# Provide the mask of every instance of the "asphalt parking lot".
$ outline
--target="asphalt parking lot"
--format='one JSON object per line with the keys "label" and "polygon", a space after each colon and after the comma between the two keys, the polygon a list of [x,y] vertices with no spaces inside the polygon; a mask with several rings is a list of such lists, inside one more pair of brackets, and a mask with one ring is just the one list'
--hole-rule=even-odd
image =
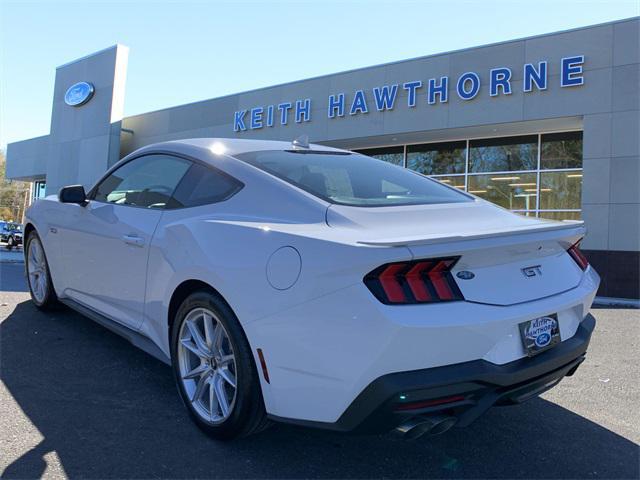
{"label": "asphalt parking lot", "polygon": [[520,478],[639,478],[640,406],[640,310],[594,309],[598,324],[587,359],[574,377],[566,378],[557,388],[523,405],[493,409],[469,428],[455,429],[441,436],[408,441],[389,436],[349,436],[281,425],[276,425],[260,435],[225,444],[208,439],[191,423],[175,391],[169,368],[87,319],[67,310],[43,315],[28,301],[21,263],[0,263],[0,475],[4,478],[69,477],[102,478]]}

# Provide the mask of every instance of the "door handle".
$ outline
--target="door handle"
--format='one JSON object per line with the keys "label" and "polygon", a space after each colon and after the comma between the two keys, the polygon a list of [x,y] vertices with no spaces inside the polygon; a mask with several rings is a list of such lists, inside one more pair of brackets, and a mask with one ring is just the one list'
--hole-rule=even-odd
{"label": "door handle", "polygon": [[143,238],[140,237],[135,235],[123,235],[122,240],[126,243],[130,245],[138,246],[139,247],[143,247],[145,243]]}

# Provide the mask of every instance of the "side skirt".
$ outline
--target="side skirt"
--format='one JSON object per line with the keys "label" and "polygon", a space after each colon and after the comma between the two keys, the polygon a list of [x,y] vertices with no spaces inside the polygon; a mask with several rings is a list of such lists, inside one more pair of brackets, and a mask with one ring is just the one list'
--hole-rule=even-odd
{"label": "side skirt", "polygon": [[68,298],[64,298],[59,301],[78,313],[89,318],[107,329],[129,341],[130,343],[157,359],[168,365],[171,365],[171,361],[158,346],[145,336],[127,327]]}

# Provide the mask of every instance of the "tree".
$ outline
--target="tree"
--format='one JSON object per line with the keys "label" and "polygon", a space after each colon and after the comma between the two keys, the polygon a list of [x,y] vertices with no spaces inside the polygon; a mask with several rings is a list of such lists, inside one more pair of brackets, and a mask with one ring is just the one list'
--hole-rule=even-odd
{"label": "tree", "polygon": [[29,205],[30,185],[28,182],[15,181],[6,179],[6,159],[4,151],[0,150],[0,220],[22,222],[25,208]]}

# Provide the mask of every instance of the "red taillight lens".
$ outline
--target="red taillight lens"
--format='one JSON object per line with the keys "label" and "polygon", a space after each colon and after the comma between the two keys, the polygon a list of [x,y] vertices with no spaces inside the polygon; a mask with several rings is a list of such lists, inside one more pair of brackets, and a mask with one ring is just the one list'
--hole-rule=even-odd
{"label": "red taillight lens", "polygon": [[586,270],[589,264],[588,260],[580,250],[579,247],[579,241],[577,243],[571,246],[567,251],[573,259],[582,270]]}
{"label": "red taillight lens", "polygon": [[396,411],[414,410],[453,403],[459,402],[465,400],[465,396],[461,395],[451,397],[443,398],[432,400],[406,403],[402,404],[397,404],[395,408]]}
{"label": "red taillight lens", "polygon": [[374,270],[365,276],[364,282],[377,299],[386,304],[406,304],[427,303],[447,301],[465,300],[451,274],[451,270],[460,257],[420,260],[407,262],[397,262],[384,265]]}

